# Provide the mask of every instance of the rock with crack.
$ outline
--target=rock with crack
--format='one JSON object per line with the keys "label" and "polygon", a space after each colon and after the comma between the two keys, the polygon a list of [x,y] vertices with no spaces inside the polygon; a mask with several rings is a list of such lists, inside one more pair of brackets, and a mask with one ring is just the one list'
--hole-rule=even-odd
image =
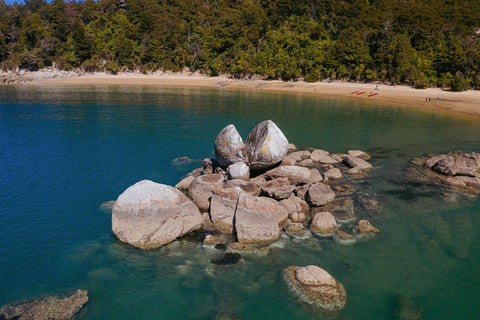
{"label": "rock with crack", "polygon": [[251,170],[261,170],[269,168],[282,161],[288,152],[288,141],[283,133],[272,120],[267,120],[258,124],[250,133],[245,141],[245,145]]}

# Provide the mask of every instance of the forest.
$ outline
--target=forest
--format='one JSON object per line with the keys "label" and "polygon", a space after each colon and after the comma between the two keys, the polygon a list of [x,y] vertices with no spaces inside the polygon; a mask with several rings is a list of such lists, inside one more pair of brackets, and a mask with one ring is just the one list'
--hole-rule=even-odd
{"label": "forest", "polygon": [[0,70],[36,70],[49,66],[67,70],[81,68],[84,72],[103,71],[114,73],[130,70],[146,73],[159,70],[170,71],[192,70],[213,76],[225,73],[231,77],[314,81],[325,80],[340,80],[412,85],[417,88],[434,87],[450,88],[455,91],[480,88],[480,1],[464,0],[108,0],[63,1],[27,0],[23,4],[8,5],[0,0]]}

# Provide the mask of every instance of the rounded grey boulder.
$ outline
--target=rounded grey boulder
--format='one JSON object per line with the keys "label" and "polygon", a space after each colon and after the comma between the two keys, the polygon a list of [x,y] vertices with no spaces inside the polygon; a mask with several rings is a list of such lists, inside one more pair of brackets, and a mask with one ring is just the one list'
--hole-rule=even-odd
{"label": "rounded grey boulder", "polygon": [[173,241],[177,238],[189,233],[201,227],[203,221],[199,210],[191,200],[180,191],[172,187],[147,180],[143,180],[126,189],[118,198],[112,210],[112,230],[119,240],[125,242],[142,249],[151,249],[156,248]]}

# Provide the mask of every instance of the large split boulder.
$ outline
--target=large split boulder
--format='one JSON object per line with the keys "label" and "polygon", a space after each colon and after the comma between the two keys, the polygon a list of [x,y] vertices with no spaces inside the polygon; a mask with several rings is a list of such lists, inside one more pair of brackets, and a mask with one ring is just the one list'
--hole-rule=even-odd
{"label": "large split boulder", "polygon": [[193,202],[180,191],[170,186],[160,184],[147,180],[143,180],[126,189],[118,198],[112,210],[112,230],[119,240],[125,242],[142,249],[151,249],[159,247],[172,241],[201,227],[203,221],[200,212]]}
{"label": "large split boulder", "polygon": [[65,297],[59,297],[55,296],[42,299],[37,299],[14,305],[7,305],[0,308],[0,319],[11,320],[29,320],[33,319],[38,320],[68,320],[73,319],[75,315],[88,301],[88,292],[84,290],[77,290],[73,295]]}
{"label": "large split boulder", "polygon": [[241,194],[239,197],[235,217],[235,226],[238,242],[245,244],[258,244],[276,241],[280,237],[279,216],[282,211],[286,213],[284,208],[281,209],[279,204],[274,202],[267,198],[251,196],[246,194]]}
{"label": "large split boulder", "polygon": [[282,161],[288,151],[288,141],[283,133],[272,120],[267,120],[260,123],[251,131],[246,140],[245,144],[251,170],[260,170],[268,168]]}
{"label": "large split boulder", "polygon": [[247,153],[245,147],[243,140],[234,125],[230,124],[221,130],[217,136],[215,142],[215,153],[216,159],[219,165],[225,168],[234,163],[241,162],[248,163]]}
{"label": "large split boulder", "polygon": [[299,297],[300,299],[321,309],[328,312],[333,312],[343,309],[346,304],[346,292],[342,284],[340,283],[324,269],[314,265],[310,265],[305,267],[295,266],[288,267],[284,271],[284,276],[287,283]]}

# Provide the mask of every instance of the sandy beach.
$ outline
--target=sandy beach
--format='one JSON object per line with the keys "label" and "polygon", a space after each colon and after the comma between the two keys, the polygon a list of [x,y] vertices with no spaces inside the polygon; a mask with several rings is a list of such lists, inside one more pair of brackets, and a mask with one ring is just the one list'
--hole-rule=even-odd
{"label": "sandy beach", "polygon": [[307,83],[309,82],[289,82],[270,80],[243,80],[231,79],[225,76],[209,77],[198,74],[161,73],[152,75],[132,74],[120,74],[116,75],[100,74],[82,75],[75,77],[34,81],[34,83],[68,85],[111,85],[180,87],[216,88],[220,90],[227,89],[232,90],[251,90],[271,92],[278,92],[308,94],[329,97],[335,97],[359,101],[364,100],[365,102],[399,106],[451,113],[468,116],[480,120],[480,91],[451,92],[437,88],[417,89],[406,86],[392,86],[381,84],[372,84],[345,82],[341,81]]}

